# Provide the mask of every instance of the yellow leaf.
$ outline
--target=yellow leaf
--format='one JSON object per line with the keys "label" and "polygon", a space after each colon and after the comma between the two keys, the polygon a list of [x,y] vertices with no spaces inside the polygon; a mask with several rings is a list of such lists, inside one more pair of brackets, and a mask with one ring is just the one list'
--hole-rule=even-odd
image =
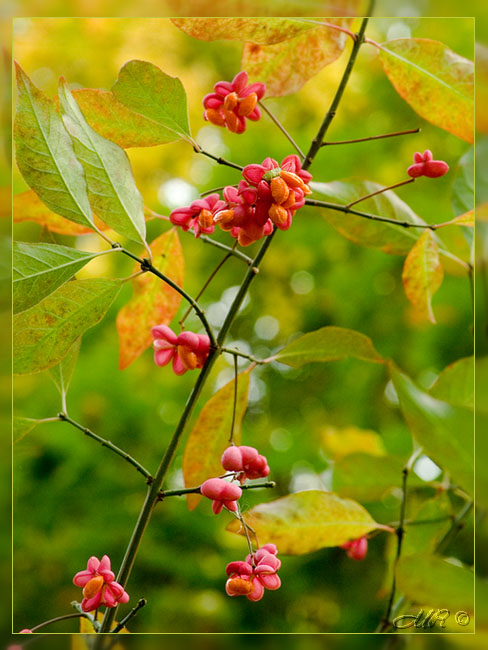
{"label": "yellow leaf", "polygon": [[439,288],[442,283],[444,273],[439,257],[438,247],[431,231],[426,230],[418,240],[409,253],[405,260],[402,275],[402,279],[406,295],[410,302],[433,323],[436,323],[431,304],[432,297]]}
{"label": "yellow leaf", "polygon": [[[234,379],[216,392],[204,406],[190,434],[185,448],[183,462],[183,471],[186,487],[196,487],[209,478],[216,477],[225,473],[222,467],[220,460],[224,451],[229,445],[229,439],[232,420],[234,397]],[[245,371],[238,375],[236,413],[234,431],[234,442],[239,445],[241,440],[241,424],[248,402],[250,371]],[[188,509],[193,510],[201,500],[202,494],[187,494]]]}
{"label": "yellow leaf", "polygon": [[[147,272],[137,277],[132,281],[134,293],[130,301],[119,311],[116,321],[119,337],[119,369],[125,369],[151,345],[152,341],[151,328],[156,325],[169,324],[177,312],[181,301],[181,295],[153,274]],[[177,284],[182,287],[184,275],[184,258],[176,229],[172,229],[154,240],[150,247],[153,254],[153,265]],[[140,268],[137,264],[135,271]]]}
{"label": "yellow leaf", "polygon": [[[341,499],[335,493],[316,490],[308,490],[288,495],[279,499],[256,506],[245,514],[246,523],[254,529],[261,545],[268,543],[276,544],[280,553],[294,555],[309,553],[324,547],[340,546],[349,540],[358,538],[375,529],[392,530],[375,522],[367,511],[358,503],[349,499]],[[227,527],[228,531],[244,535],[240,521],[234,520]]]}
{"label": "yellow leaf", "polygon": [[454,225],[463,226],[474,228],[475,213],[474,208],[465,213],[458,216],[451,220],[441,224],[437,227],[442,227],[450,225]]}
{"label": "yellow leaf", "polygon": [[356,427],[348,427],[341,429],[332,426],[328,426],[321,432],[322,444],[329,456],[336,460],[354,453],[364,453],[376,456],[383,456],[386,454],[382,439],[380,435],[373,431],[360,429]]}

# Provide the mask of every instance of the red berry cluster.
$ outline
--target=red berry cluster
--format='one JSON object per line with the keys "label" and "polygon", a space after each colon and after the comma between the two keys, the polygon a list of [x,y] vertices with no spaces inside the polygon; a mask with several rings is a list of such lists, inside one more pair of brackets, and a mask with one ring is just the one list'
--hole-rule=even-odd
{"label": "red berry cluster", "polygon": [[265,589],[274,590],[279,589],[281,585],[281,581],[277,573],[281,565],[281,561],[276,557],[278,552],[277,547],[273,544],[265,544],[254,553],[248,555],[244,561],[235,561],[228,564],[226,568],[228,579],[225,587],[226,591],[229,596],[238,596],[245,595],[250,601],[258,601],[263,597]]}
{"label": "red berry cluster", "polygon": [[354,560],[359,561],[363,560],[367,554],[368,546],[368,541],[366,536],[361,537],[347,542],[340,547],[346,551],[348,557]]}
{"label": "red berry cluster", "polygon": [[256,479],[268,476],[270,469],[264,456],[259,454],[255,448],[247,446],[231,446],[224,451],[221,461],[223,468],[229,471],[239,472],[237,476],[242,484],[247,479]]}

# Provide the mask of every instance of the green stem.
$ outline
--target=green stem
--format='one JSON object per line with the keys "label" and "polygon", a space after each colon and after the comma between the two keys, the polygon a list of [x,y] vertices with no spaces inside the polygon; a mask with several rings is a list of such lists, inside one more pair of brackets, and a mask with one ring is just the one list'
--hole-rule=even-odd
{"label": "green stem", "polygon": [[419,447],[413,452],[402,470],[402,498],[400,512],[399,525],[396,530],[397,540],[397,548],[393,566],[393,576],[391,589],[386,612],[376,631],[377,632],[383,632],[390,626],[390,618],[396,591],[396,570],[401,554],[404,534],[405,532],[405,521],[407,497],[407,483],[409,474],[415,462],[422,451]]}
{"label": "green stem", "polygon": [[252,259],[240,251],[211,238],[204,236],[202,236],[199,238],[203,243],[208,244],[226,251],[235,257],[243,261],[248,265],[252,265],[253,261]]}
{"label": "green stem", "polygon": [[76,613],[60,616],[43,622],[39,624],[34,627],[30,628],[32,632],[34,632],[47,626],[54,623],[70,619],[79,618],[88,618],[87,613],[81,612],[83,613]]}
{"label": "green stem", "polygon": [[234,349],[225,347],[220,348],[223,353],[227,353],[232,355],[235,357],[240,357],[248,360],[258,365],[263,365],[270,362],[267,360],[260,360],[249,354],[244,353]]}
{"label": "green stem", "polygon": [[306,155],[302,151],[298,145],[294,140],[291,135],[281,123],[278,119],[270,110],[265,104],[259,101],[259,105],[267,114],[274,123],[280,130],[285,136],[295,149],[302,158]]}
{"label": "green stem", "polygon": [[[189,494],[200,494],[200,486],[192,488],[183,488],[179,489],[169,490],[160,491],[159,496],[160,500],[161,500],[167,497],[178,496]],[[242,485],[240,486],[242,490],[256,489],[261,488],[272,488],[276,487],[276,483],[272,481],[267,481],[262,483],[248,484]]]}
{"label": "green stem", "polygon": [[81,607],[81,604],[76,601],[72,601],[70,605],[86,618],[89,620],[94,630],[97,632],[99,631],[101,626],[100,622],[95,619],[94,616],[89,613],[84,612]]}
{"label": "green stem", "polygon": [[[353,44],[351,53],[340,83],[337,89],[336,93],[320,127],[302,163],[302,169],[308,169],[313,162],[316,155],[320,149],[326,133],[334,117],[346,87],[351,73],[364,38],[365,31],[369,18],[365,17],[362,21],[359,32]],[[374,0],[370,2],[368,14],[371,16],[374,4]]]}
{"label": "green stem", "polygon": [[[148,488],[144,502],[130,540],[116,580],[125,587],[133,567],[141,541],[155,506],[158,501],[162,484],[166,476],[186,426],[203,387],[217,358],[221,352],[220,348],[237,314],[251,283],[275,233],[274,230],[264,241],[247,272],[225,319],[217,339],[217,348],[212,347],[187,401],[182,414],[152,482]],[[105,633],[109,631],[115,616],[117,608],[111,608],[106,611],[102,624],[100,632]],[[102,642],[101,637],[95,641],[93,650],[99,650]]]}
{"label": "green stem", "polygon": [[129,454],[112,443],[112,442],[101,437],[71,418],[65,413],[59,413],[56,420],[66,422],[81,431],[87,436],[93,439],[103,446],[107,448],[128,462],[149,481],[152,481],[151,473]]}
{"label": "green stem", "polygon": [[380,189],[363,196],[347,204],[345,207],[349,209],[354,205],[370,198],[377,195],[404,185],[409,184],[415,181],[415,178],[411,178],[397,183]]}
{"label": "green stem", "polygon": [[[227,255],[221,260],[217,266],[212,272],[198,293],[195,300],[198,301],[203,294],[206,289],[222,267],[225,263],[232,255],[228,252]],[[183,328],[186,319],[191,311],[192,307],[191,305],[187,310],[182,317],[179,322],[180,327]]]}
{"label": "green stem", "polygon": [[321,146],[323,147],[327,146],[348,144],[365,142],[388,138],[410,134],[420,133],[421,129],[419,127],[414,129],[400,131],[361,138],[348,140],[336,141],[332,141],[322,142]]}
{"label": "green stem", "polygon": [[237,356],[234,356],[234,395],[233,404],[232,419],[230,431],[229,442],[233,444],[234,431],[236,415],[237,404],[238,394],[238,360]]}

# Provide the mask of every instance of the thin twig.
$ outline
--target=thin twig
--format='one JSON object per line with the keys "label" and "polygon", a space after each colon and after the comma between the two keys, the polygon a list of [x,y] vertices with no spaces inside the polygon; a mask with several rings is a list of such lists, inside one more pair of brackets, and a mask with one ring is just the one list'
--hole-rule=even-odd
{"label": "thin twig", "polygon": [[205,191],[200,193],[200,196],[203,197],[207,196],[214,193],[217,193],[224,190],[226,186],[222,186],[220,187],[214,188],[209,190],[205,190]]}
{"label": "thin twig", "polygon": [[215,348],[216,342],[212,329],[207,320],[204,312],[195,300],[181,287],[170,278],[154,267],[150,260],[144,258],[140,258],[128,250],[117,244],[113,247],[119,250],[124,254],[130,257],[139,263],[142,271],[147,271],[158,277],[180,294],[192,306],[203,325],[209,337],[211,346]]}
{"label": "thin twig", "polygon": [[79,618],[89,618],[85,612],[76,613],[60,616],[43,622],[31,628],[31,632],[34,632],[47,626],[54,623],[70,619]]}
{"label": "thin twig", "polygon": [[222,353],[227,353],[232,355],[235,357],[240,357],[248,360],[254,363],[259,365],[263,365],[268,363],[271,361],[268,359],[263,360],[261,359],[257,359],[253,356],[239,351],[235,349],[225,347],[221,347],[220,349]]}
{"label": "thin twig", "polygon": [[234,354],[234,387],[233,406],[231,426],[230,430],[229,443],[233,443],[234,431],[236,416],[237,405],[238,391],[238,357]]}
{"label": "thin twig", "polygon": [[259,101],[258,103],[261,108],[265,111],[270,118],[281,131],[292,145],[301,157],[304,158],[305,155],[300,148],[291,135],[281,123],[278,119],[271,111],[263,102]]}
{"label": "thin twig", "polygon": [[140,599],[135,607],[115,626],[111,632],[111,634],[115,634],[121,631],[125,626],[129,620],[136,616],[140,609],[142,609],[147,603],[146,598]]}
{"label": "thin twig", "polygon": [[402,470],[402,499],[400,509],[400,513],[399,524],[395,531],[397,536],[397,548],[392,570],[393,574],[391,589],[386,611],[383,619],[378,627],[377,632],[384,632],[390,624],[390,617],[395,597],[396,589],[396,569],[401,555],[403,539],[405,531],[405,522],[407,498],[407,484],[409,474],[416,460],[422,452],[422,448],[416,448],[413,452]]}
{"label": "thin twig", "polygon": [[103,446],[107,448],[125,460],[134,467],[148,480],[152,480],[150,472],[146,469],[135,459],[129,454],[112,443],[112,442],[101,437],[82,425],[72,419],[65,413],[59,413],[58,416],[59,421],[63,421],[68,423],[82,432],[89,437],[93,439]]}
{"label": "thin twig", "polygon": [[242,171],[243,167],[235,163],[229,161],[220,157],[214,155],[200,148],[194,147],[195,153],[200,154],[212,159],[219,164],[223,165]]}
{"label": "thin twig", "polygon": [[388,186],[368,194],[357,199],[352,202],[348,203],[345,207],[349,209],[354,205],[370,198],[377,195],[404,185],[409,184],[415,181],[415,178],[410,178],[410,179]]}
{"label": "thin twig", "polygon": [[240,251],[234,248],[232,248],[218,241],[211,238],[202,235],[199,239],[204,243],[209,244],[215,247],[219,248],[228,252],[235,257],[239,259],[249,265],[252,265],[253,261],[252,259]]}
{"label": "thin twig", "polygon": [[[217,266],[212,272],[196,296],[195,300],[199,300],[202,295],[211,282],[218,272],[223,266],[228,259],[232,256],[231,253],[227,253],[227,255],[221,260]],[[186,311],[180,320],[179,324],[183,330],[184,327],[184,323],[192,309],[191,305]]]}
{"label": "thin twig", "polygon": [[[163,490],[159,492],[159,499],[161,500],[167,497],[178,496],[182,496],[188,494],[201,494],[200,486],[192,488],[185,488],[170,490]],[[276,483],[272,481],[267,481],[262,483],[246,484],[240,486],[242,490],[254,489],[267,488],[272,488],[276,487]],[[228,475],[224,475],[225,477],[230,476]]]}
{"label": "thin twig", "polygon": [[349,144],[358,143],[376,140],[388,138],[410,134],[418,133],[422,130],[419,128],[389,133],[355,139],[338,141],[332,141],[322,142],[321,146],[323,147],[327,146]]}

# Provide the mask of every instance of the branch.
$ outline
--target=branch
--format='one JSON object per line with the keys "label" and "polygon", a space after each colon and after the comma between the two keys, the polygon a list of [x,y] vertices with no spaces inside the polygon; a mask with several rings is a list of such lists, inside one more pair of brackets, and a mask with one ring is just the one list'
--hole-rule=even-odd
{"label": "branch", "polygon": [[140,609],[146,606],[147,602],[145,598],[139,600],[137,605],[121,620],[111,632],[111,634],[115,634],[121,631],[125,626],[129,620],[136,616]]}
{"label": "branch", "polygon": [[412,178],[405,180],[389,186],[380,189],[370,193],[355,200],[347,204],[345,207],[349,209],[354,205],[375,196],[385,192],[407,184],[413,183],[415,180],[415,178]]}
{"label": "branch", "polygon": [[54,623],[70,619],[77,618],[88,618],[87,613],[83,612],[75,613],[61,616],[53,618],[49,620],[43,622],[31,628],[30,627],[31,632],[35,632],[40,629]]}
{"label": "branch", "polygon": [[92,614],[84,612],[81,608],[81,604],[76,601],[72,601],[70,605],[86,618],[89,620],[93,627],[96,632],[100,632],[101,623],[96,620]]}
{"label": "branch", "polygon": [[[364,38],[366,28],[369,18],[365,17],[362,22],[358,33],[353,45],[351,53],[340,83],[329,109],[326,114],[322,123],[306,155],[303,160],[302,168],[307,169],[312,163],[321,146],[326,133],[334,117],[346,87],[351,73]],[[374,2],[370,2],[370,13],[371,15]]]}
{"label": "branch", "polygon": [[147,271],[153,274],[162,280],[180,294],[192,306],[203,325],[209,337],[212,348],[215,347],[216,343],[213,332],[207,320],[204,312],[195,300],[183,289],[167,276],[161,272],[146,258],[142,259],[132,253],[126,249],[117,244],[115,248],[119,248],[122,253],[130,257],[139,263],[142,271]]}
{"label": "branch", "polygon": [[200,236],[199,240],[204,243],[208,244],[226,251],[235,257],[239,259],[249,265],[252,265],[253,261],[252,259],[240,251],[220,242],[209,237],[204,236]]}
{"label": "branch", "polygon": [[401,555],[403,539],[405,531],[405,522],[407,495],[407,482],[409,474],[415,462],[422,451],[419,447],[413,452],[402,470],[402,498],[400,510],[400,516],[399,525],[395,532],[397,536],[397,549],[393,567],[393,576],[391,590],[386,612],[382,621],[376,631],[383,632],[390,626],[390,618],[396,591],[396,569]]}
{"label": "branch", "polygon": [[243,167],[235,163],[226,160],[221,157],[216,156],[198,147],[194,146],[195,153],[200,154],[212,159],[218,163],[242,171]]}
{"label": "branch", "polygon": [[323,147],[327,146],[348,144],[366,142],[375,140],[388,138],[410,134],[418,133],[422,130],[419,128],[395,132],[355,139],[339,141],[332,141],[322,142],[321,146]]}
{"label": "branch", "polygon": [[93,439],[125,460],[134,467],[148,480],[151,481],[152,479],[150,472],[145,468],[129,454],[112,443],[112,442],[101,437],[72,419],[66,413],[59,413],[57,419],[68,423],[83,432],[84,434]]}
{"label": "branch", "polygon": [[257,359],[253,356],[239,351],[234,349],[225,347],[221,347],[220,349],[224,354],[224,352],[230,354],[235,356],[233,357],[240,357],[248,360],[258,365],[263,365],[269,363],[271,359],[261,360]]}
{"label": "branch", "polygon": [[298,145],[294,140],[291,135],[276,117],[265,104],[259,101],[259,105],[267,114],[275,124],[281,131],[289,141],[301,157],[304,158],[305,154],[302,151]]}
{"label": "branch", "polygon": [[[185,488],[170,490],[159,491],[159,496],[160,500],[161,500],[167,497],[176,496],[180,496],[188,494],[201,494],[200,488],[200,487],[189,488]],[[240,486],[242,490],[254,489],[263,488],[272,488],[276,487],[276,483],[272,481],[268,481],[263,483],[250,484],[242,485]]]}

